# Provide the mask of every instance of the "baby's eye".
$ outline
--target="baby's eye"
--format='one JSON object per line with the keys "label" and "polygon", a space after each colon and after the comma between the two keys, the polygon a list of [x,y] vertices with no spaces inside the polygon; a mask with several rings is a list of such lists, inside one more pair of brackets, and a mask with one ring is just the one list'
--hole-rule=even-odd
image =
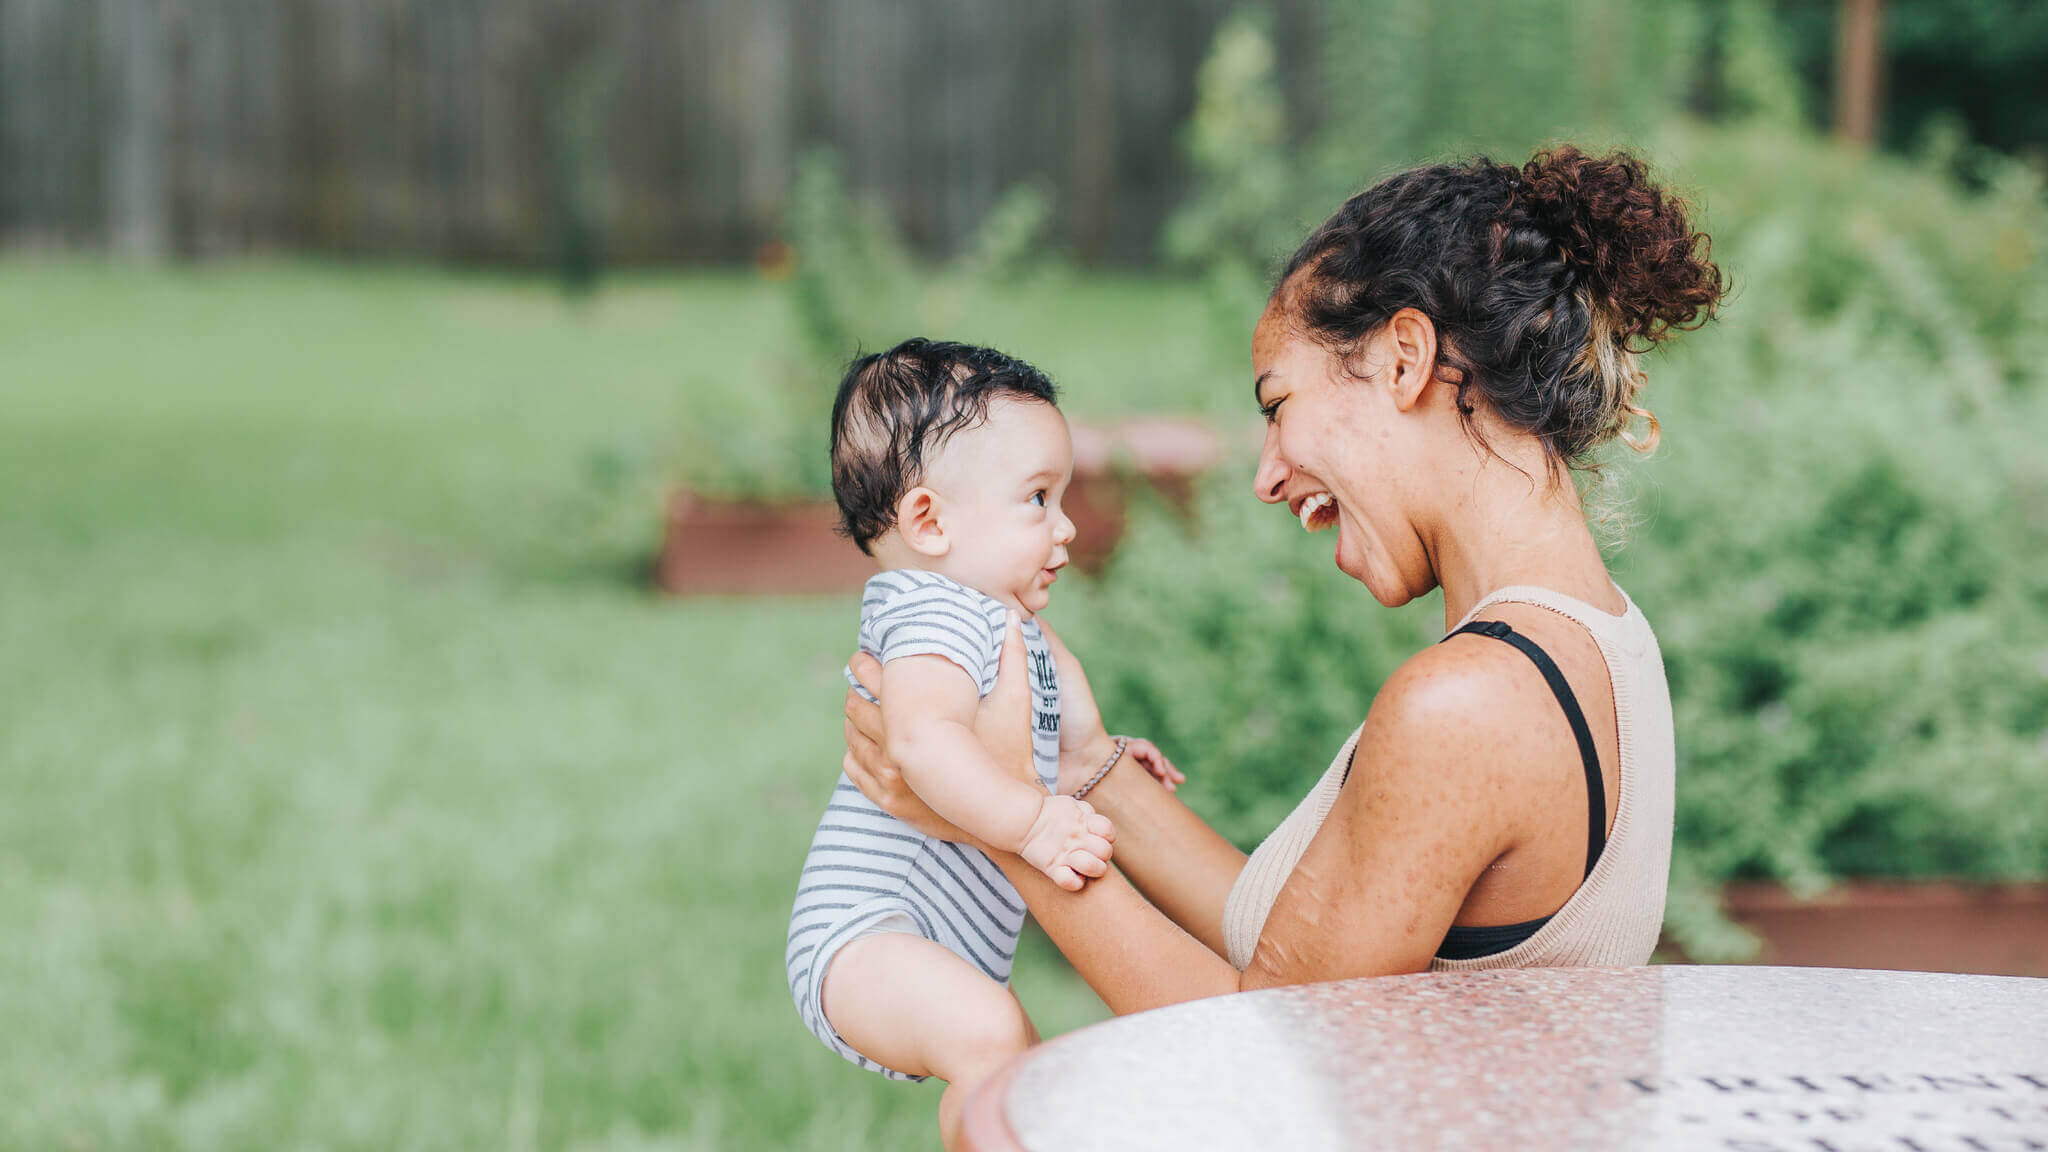
{"label": "baby's eye", "polygon": [[1039,507],[1044,507],[1046,503],[1047,491],[1043,489],[1034,492],[1029,498],[1029,502]]}

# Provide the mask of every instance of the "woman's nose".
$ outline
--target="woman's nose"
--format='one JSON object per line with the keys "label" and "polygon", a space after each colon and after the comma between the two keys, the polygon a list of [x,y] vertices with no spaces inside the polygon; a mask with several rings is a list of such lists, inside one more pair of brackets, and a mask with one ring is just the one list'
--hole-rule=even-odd
{"label": "woman's nose", "polygon": [[1269,428],[1263,445],[1254,479],[1255,494],[1261,501],[1271,504],[1285,502],[1282,490],[1291,473],[1290,469],[1280,457],[1277,447],[1275,431]]}

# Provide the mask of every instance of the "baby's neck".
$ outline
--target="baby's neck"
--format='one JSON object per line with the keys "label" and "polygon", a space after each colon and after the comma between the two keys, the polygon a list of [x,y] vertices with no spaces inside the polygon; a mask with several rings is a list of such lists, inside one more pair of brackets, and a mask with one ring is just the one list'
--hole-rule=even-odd
{"label": "baby's neck", "polygon": [[912,549],[893,532],[873,542],[872,553],[879,571],[910,570],[935,573],[968,587],[973,586],[958,578],[945,561],[951,557],[933,557]]}
{"label": "baby's neck", "polygon": [[933,563],[934,558],[925,555],[910,547],[893,530],[871,543],[871,553],[877,564],[878,570],[885,571],[906,569],[936,572],[942,575],[948,575],[942,568]]}
{"label": "baby's neck", "polygon": [[[1000,600],[1005,598],[958,577],[944,561],[950,557],[934,558],[909,547],[894,532],[871,543],[872,554],[879,571],[912,570],[937,574],[973,590]],[[1027,612],[1023,614],[1028,620],[1034,614]]]}

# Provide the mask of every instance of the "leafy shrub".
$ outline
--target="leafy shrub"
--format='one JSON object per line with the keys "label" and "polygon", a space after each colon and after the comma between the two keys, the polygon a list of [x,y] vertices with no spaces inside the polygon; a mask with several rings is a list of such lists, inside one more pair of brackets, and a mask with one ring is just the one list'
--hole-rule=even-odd
{"label": "leafy shrub", "polygon": [[1307,175],[1308,208],[1327,212],[1339,199],[1397,168],[1427,160],[1483,152],[1518,160],[1549,139],[1568,138],[1587,144],[1639,138],[1675,114],[1697,58],[1698,14],[1687,0],[1637,0],[1631,3],[1579,0],[1476,0],[1449,6],[1430,0],[1355,0],[1318,9],[1316,73],[1319,121],[1297,168]]}
{"label": "leafy shrub", "polygon": [[[1185,132],[1185,145],[1196,179],[1193,192],[1163,228],[1163,252],[1169,265],[1201,279],[1214,316],[1210,331],[1215,340],[1236,340],[1262,304],[1271,271],[1308,229],[1297,217],[1302,192],[1288,149],[1286,111],[1276,74],[1270,11],[1253,7],[1235,10],[1218,30],[1212,49],[1197,76],[1197,102]],[[1234,349],[1213,348],[1215,355],[1230,356]]]}
{"label": "leafy shrub", "polygon": [[770,499],[829,496],[829,415],[841,369],[859,352],[886,348],[912,335],[955,331],[957,318],[974,313],[992,287],[1032,272],[1051,206],[1048,192],[1034,184],[1018,185],[997,203],[962,253],[939,268],[921,266],[911,255],[879,201],[849,192],[830,153],[819,151],[802,158],[794,185],[789,228],[795,268],[786,281],[788,302],[802,339],[772,360],[757,388],[711,387],[692,395],[685,435],[684,480],[697,490],[725,496]]}
{"label": "leafy shrub", "polygon": [[1680,344],[1653,375],[1653,402],[1671,435],[1648,469],[1643,532],[1616,571],[1659,627],[1677,708],[1681,779],[1672,927],[1712,945],[1726,938],[1707,911],[1715,885],[1732,877],[1770,877],[1809,892],[1842,875],[2032,878],[2048,874],[2048,525],[2039,503],[2048,481],[2035,440],[2048,426],[2048,396],[2038,346],[2048,294],[2048,222],[2036,178],[2014,166],[1977,197],[1945,179],[1946,164],[1872,160],[1775,131],[1702,131],[1674,150],[1707,190],[1712,232],[1736,277],[1737,294],[1717,327]]}

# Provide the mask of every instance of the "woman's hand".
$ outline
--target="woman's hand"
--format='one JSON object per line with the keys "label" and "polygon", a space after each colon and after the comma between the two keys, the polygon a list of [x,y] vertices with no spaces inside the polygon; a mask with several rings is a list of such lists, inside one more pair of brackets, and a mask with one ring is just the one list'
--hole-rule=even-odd
{"label": "woman's hand", "polygon": [[1060,711],[1060,760],[1058,791],[1064,794],[1074,792],[1104,764],[1114,745],[1113,738],[1106,733],[1099,709],[1082,666],[1045,620],[1039,617],[1041,631],[1053,655],[1059,679]]}
{"label": "woman's hand", "polygon": [[[904,781],[897,766],[886,756],[882,710],[849,687],[845,699],[845,773],[862,793],[884,811],[926,835],[982,848],[975,839],[933,811]],[[1020,624],[1013,613],[1007,630],[996,687],[979,703],[975,725],[976,736],[1000,767],[1038,785],[1032,754],[1029,681]],[[852,656],[847,664],[863,687],[879,698],[882,676],[880,661],[863,651]]]}
{"label": "woman's hand", "polygon": [[[846,775],[865,796],[884,811],[928,836],[974,846],[974,839],[931,809],[904,781],[896,764],[888,758],[884,749],[884,732],[881,708],[849,687],[846,693],[844,732],[847,748],[842,764]],[[878,696],[881,683],[881,663],[866,652],[856,652],[849,661],[850,670],[869,693]]]}
{"label": "woman's hand", "polygon": [[996,763],[1009,773],[1042,788],[1034,760],[1031,684],[1019,615],[1014,611],[1009,614],[995,687],[980,701],[974,725],[975,735]]}
{"label": "woman's hand", "polygon": [[1079,662],[1060,640],[1048,622],[1040,616],[1039,625],[1043,636],[1053,655],[1059,680],[1060,708],[1060,745],[1062,752],[1094,746],[1107,739],[1098,706],[1093,696],[1085,672]]}

